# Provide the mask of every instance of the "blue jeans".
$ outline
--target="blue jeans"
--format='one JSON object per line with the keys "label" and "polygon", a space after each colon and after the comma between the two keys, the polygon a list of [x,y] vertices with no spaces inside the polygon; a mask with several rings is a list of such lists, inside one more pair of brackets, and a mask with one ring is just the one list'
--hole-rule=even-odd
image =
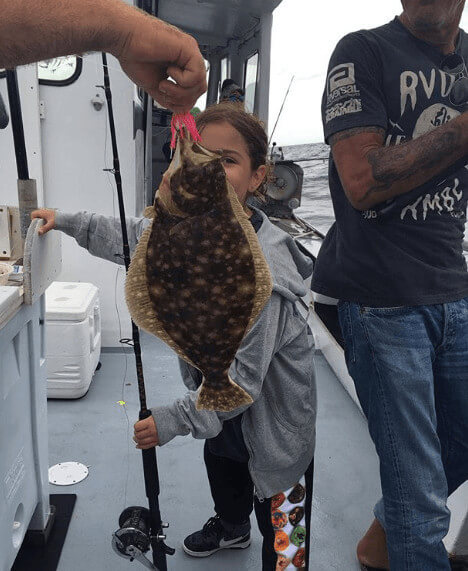
{"label": "blue jeans", "polygon": [[361,405],[367,417],[369,430],[379,456],[383,500],[377,504],[375,512],[385,529],[392,571],[450,571],[450,565],[442,540],[449,530],[450,514],[446,504],[447,497],[468,478],[468,297],[460,301],[438,305],[388,308],[368,308],[355,303],[340,302],[338,308],[340,323],[345,341],[345,353],[348,370],[354,381]]}

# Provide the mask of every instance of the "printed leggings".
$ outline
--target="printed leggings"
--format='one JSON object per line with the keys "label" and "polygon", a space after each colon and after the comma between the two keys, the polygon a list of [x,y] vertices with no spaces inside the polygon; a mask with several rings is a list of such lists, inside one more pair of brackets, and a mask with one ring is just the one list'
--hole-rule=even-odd
{"label": "printed leggings", "polygon": [[310,536],[309,538],[313,484],[313,459],[304,475],[296,485],[287,490],[281,491],[271,498],[260,501],[254,494],[254,486],[246,462],[239,462],[212,454],[205,443],[204,458],[216,513],[224,520],[232,524],[240,524],[246,522],[254,508],[259,529],[263,537],[262,552],[262,571],[309,570]]}

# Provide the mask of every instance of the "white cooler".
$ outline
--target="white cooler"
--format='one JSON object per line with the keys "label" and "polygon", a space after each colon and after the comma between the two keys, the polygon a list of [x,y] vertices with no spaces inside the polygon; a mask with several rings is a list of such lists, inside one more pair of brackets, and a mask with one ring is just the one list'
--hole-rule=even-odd
{"label": "white cooler", "polygon": [[98,288],[90,283],[54,282],[46,289],[46,348],[47,370],[47,398],[79,398],[87,392],[99,361],[101,346],[100,311],[98,292]]}

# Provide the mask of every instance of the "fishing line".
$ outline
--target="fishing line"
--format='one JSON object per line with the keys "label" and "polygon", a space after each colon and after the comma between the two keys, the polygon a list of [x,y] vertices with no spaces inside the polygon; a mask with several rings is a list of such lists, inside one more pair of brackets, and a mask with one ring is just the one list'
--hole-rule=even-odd
{"label": "fishing line", "polygon": [[[163,543],[166,537],[163,531],[167,525],[162,522],[160,513],[159,498],[160,490],[158,468],[155,447],[142,450],[143,469],[146,495],[148,500],[149,509],[138,507],[126,508],[119,518],[119,529],[113,534],[112,545],[118,554],[131,560],[141,557],[145,564],[149,563],[144,554],[151,549],[154,567],[161,571],[166,571],[167,567],[166,556],[176,551]],[[104,90],[106,98],[110,132],[112,145],[113,169],[118,200],[122,237],[123,251],[126,273],[130,265],[130,252],[126,222],[120,166],[112,101],[112,94],[107,66],[107,55],[102,52],[102,59],[104,74]],[[151,411],[147,406],[139,331],[135,323],[131,320],[132,326],[133,350],[135,359],[140,405],[139,419],[143,420],[151,417]],[[136,527],[141,525],[144,529],[143,545],[136,535]]]}
{"label": "fishing line", "polygon": [[[127,379],[128,363],[128,357],[126,349],[123,350],[125,357],[125,367],[123,379],[121,387],[121,402],[125,402],[122,406],[126,419],[127,425],[126,431],[127,441],[127,465],[124,489],[124,500],[123,507],[127,506],[127,497],[130,466],[130,420],[128,414],[125,395],[125,384]],[[114,296],[115,306],[117,314],[119,326],[119,342],[123,349],[122,336],[122,332],[120,314],[116,300],[118,279],[121,268],[118,266],[115,277],[114,286]]]}
{"label": "fishing line", "polygon": [[[95,61],[96,69],[99,73],[103,67],[104,67],[109,70],[113,70],[123,75],[127,78],[129,79],[128,77],[122,69],[106,64],[98,63],[97,59],[95,59]],[[99,52],[93,52],[84,55],[99,56]],[[85,56],[78,55],[74,56],[80,59],[84,62],[84,58]],[[64,57],[68,57],[70,56],[66,56]]]}
{"label": "fishing line", "polygon": [[295,76],[293,75],[291,78],[290,82],[288,87],[284,98],[273,129],[269,139],[268,144],[269,146],[272,139],[277,125],[282,112],[284,106],[288,95]]}
{"label": "fishing line", "polygon": [[[127,503],[128,484],[130,468],[130,421],[127,408],[125,394],[125,388],[127,379],[128,365],[128,354],[124,347],[122,340],[122,329],[120,313],[117,302],[117,288],[121,267],[117,264],[114,281],[114,304],[118,320],[119,328],[119,342],[125,358],[125,365],[123,379],[121,385],[120,397],[120,402],[126,403],[121,405],[126,419],[126,437],[127,445],[126,474],[124,488],[124,501],[123,508]],[[108,161],[107,150],[109,123],[107,114],[105,114],[104,135],[104,170],[111,193],[113,210],[113,218],[116,219],[115,200],[115,192],[110,177],[107,160]],[[96,63],[96,71],[100,71]]]}

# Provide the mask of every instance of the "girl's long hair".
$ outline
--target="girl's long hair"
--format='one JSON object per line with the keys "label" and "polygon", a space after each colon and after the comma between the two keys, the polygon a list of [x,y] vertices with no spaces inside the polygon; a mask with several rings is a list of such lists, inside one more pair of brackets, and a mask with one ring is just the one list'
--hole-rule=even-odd
{"label": "girl's long hair", "polygon": [[267,173],[262,183],[253,195],[263,199],[266,193],[268,182],[271,176],[271,165],[268,160],[268,138],[262,123],[254,114],[246,112],[242,104],[226,102],[222,102],[211,106],[197,116],[196,119],[197,128],[201,132],[203,128],[209,124],[226,122],[239,132],[245,141],[250,159],[252,171],[256,170],[263,165],[267,165]]}

